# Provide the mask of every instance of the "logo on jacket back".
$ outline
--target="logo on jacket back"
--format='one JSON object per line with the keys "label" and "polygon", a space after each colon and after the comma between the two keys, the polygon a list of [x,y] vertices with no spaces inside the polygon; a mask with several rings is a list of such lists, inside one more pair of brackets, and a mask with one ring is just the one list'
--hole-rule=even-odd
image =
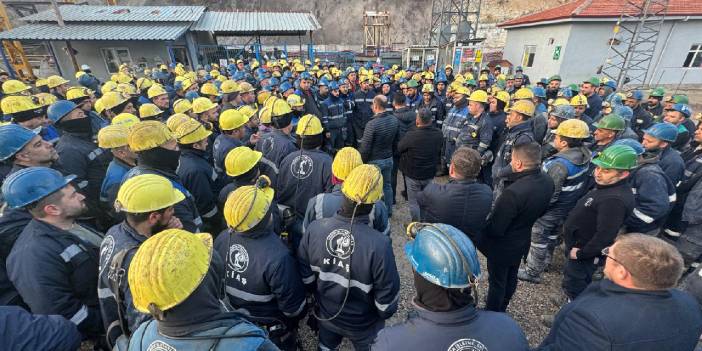
{"label": "logo on jacket back", "polygon": [[104,239],[100,249],[100,261],[99,271],[101,275],[105,268],[110,266],[110,262],[113,252],[115,244],[114,238],[110,234],[104,238]]}
{"label": "logo on jacket back", "polygon": [[305,155],[298,155],[293,161],[291,165],[291,172],[295,178],[300,179],[304,179],[308,177],[312,173],[313,169],[313,160],[309,156]]}
{"label": "logo on jacket back", "polygon": [[162,341],[158,340],[156,340],[150,344],[147,350],[148,351],[177,351],[176,348]]}
{"label": "logo on jacket back", "polygon": [[488,349],[485,345],[478,341],[474,339],[459,339],[449,346],[448,351],[488,351]]}
{"label": "logo on jacket back", "polygon": [[333,256],[341,259],[345,259],[351,256],[354,250],[355,245],[355,241],[353,237],[349,231],[345,229],[336,229],[329,234],[326,239],[326,248],[329,254]]}
{"label": "logo on jacket back", "polygon": [[235,244],[230,247],[228,265],[229,269],[235,272],[239,273],[243,273],[248,267],[249,262],[249,258],[248,254],[246,250],[243,246],[238,244]]}

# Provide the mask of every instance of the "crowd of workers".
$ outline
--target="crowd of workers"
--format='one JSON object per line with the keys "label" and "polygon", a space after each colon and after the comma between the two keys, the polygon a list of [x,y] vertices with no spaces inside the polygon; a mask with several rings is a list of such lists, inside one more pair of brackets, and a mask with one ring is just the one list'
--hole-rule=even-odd
{"label": "crowd of workers", "polygon": [[[0,175],[4,210],[0,219],[0,339],[6,350],[76,350],[85,339],[104,350],[297,350],[301,344],[297,330],[304,320],[316,334],[319,350],[337,350],[345,337],[356,350],[529,350],[529,345],[521,328],[505,313],[520,281],[538,284],[551,265],[555,248],[563,242],[565,257],[560,294],[543,298],[563,307],[556,316],[542,316],[551,331],[538,350],[693,350],[702,332],[702,276],[696,268],[702,254],[702,125],[698,128],[685,94],[666,95],[664,89],[617,91],[615,82],[595,78],[566,86],[558,75],[532,82],[519,66],[510,74],[500,66],[458,73],[450,66],[405,67],[374,65],[339,67],[325,60],[236,60],[191,71],[179,63],[135,72],[127,64],[103,83],[84,64],[73,82],[58,75],[25,83],[1,73],[3,123],[0,127]],[[412,222],[400,230],[410,236],[404,252],[412,268],[415,291],[410,318],[392,327],[384,322],[398,310],[400,279],[392,246],[390,220],[398,198],[406,198]],[[478,250],[487,258],[488,292],[483,301],[476,293],[481,272]],[[448,183],[434,178],[448,174]]]}

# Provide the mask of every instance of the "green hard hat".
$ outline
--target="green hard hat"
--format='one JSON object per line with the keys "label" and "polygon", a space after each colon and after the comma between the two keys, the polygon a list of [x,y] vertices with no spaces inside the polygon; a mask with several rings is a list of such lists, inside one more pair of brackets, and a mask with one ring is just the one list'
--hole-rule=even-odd
{"label": "green hard hat", "polygon": [[559,75],[554,75],[549,78],[549,82],[552,81],[562,81],[561,76]]}
{"label": "green hard hat", "polygon": [[580,91],[580,87],[576,84],[573,83],[568,86],[569,89],[573,91],[578,91],[578,92]]}
{"label": "green hard hat", "polygon": [[415,88],[419,87],[419,83],[416,80],[412,79],[407,82],[407,87],[410,88]]}
{"label": "green hard hat", "polygon": [[592,161],[592,163],[601,168],[608,169],[631,170],[637,166],[637,159],[638,157],[634,149],[629,146],[620,144],[618,145],[612,145],[604,150],[596,157]]}
{"label": "green hard hat", "polygon": [[616,114],[610,114],[603,117],[597,122],[593,124],[596,128],[601,129],[605,129],[621,131],[625,129],[626,125],[625,120],[620,116]]}
{"label": "green hard hat", "polygon": [[465,83],[466,86],[477,86],[477,84],[475,80],[473,79],[469,79],[471,80],[467,80]]}
{"label": "green hard hat", "polygon": [[677,94],[672,96],[673,98],[673,102],[677,104],[679,103],[688,105],[689,103],[689,99],[687,95],[683,94]]}
{"label": "green hard hat", "polygon": [[660,87],[654,89],[653,88],[649,94],[649,97],[662,97],[665,95],[665,91],[664,88]]}
{"label": "green hard hat", "polygon": [[588,80],[583,81],[586,83],[589,83],[596,87],[600,85],[600,79],[597,77],[593,76]]}

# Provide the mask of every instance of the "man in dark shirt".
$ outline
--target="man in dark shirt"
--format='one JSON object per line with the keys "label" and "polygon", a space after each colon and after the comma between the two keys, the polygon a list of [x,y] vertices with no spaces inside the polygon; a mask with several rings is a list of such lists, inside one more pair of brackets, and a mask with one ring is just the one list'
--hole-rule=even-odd
{"label": "man in dark shirt", "polygon": [[631,213],[635,204],[634,197],[628,179],[631,170],[637,166],[637,155],[631,147],[624,145],[614,145],[607,148],[592,161],[596,168],[594,174],[596,186],[579,200],[567,218],[563,228],[566,258],[562,287],[569,300],[575,299],[591,282],[593,273],[602,261],[601,250],[611,245],[625,220]]}
{"label": "man in dark shirt", "polygon": [[383,180],[383,191],[384,201],[388,210],[388,215],[392,217],[392,208],[394,195],[391,185],[391,175],[393,164],[393,155],[397,147],[399,135],[399,124],[398,119],[393,116],[391,111],[386,111],[387,97],[378,94],[373,100],[371,108],[374,114],[371,120],[367,123],[363,133],[363,137],[359,144],[359,152],[361,153],[364,163],[374,164],[380,168]]}
{"label": "man in dark shirt", "polygon": [[411,217],[413,221],[418,221],[420,217],[419,207],[417,200],[417,193],[424,189],[431,181],[433,178],[440,160],[440,153],[443,140],[443,133],[433,126],[433,116],[431,111],[426,108],[422,108],[417,112],[416,121],[417,128],[409,130],[401,140],[398,145],[398,152],[400,156],[400,168],[404,177]]}

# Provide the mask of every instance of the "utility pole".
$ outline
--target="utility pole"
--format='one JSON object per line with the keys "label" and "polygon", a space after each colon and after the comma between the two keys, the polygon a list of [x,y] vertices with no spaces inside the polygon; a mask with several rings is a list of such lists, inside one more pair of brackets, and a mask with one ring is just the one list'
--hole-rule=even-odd
{"label": "utility pole", "polygon": [[[69,40],[65,41],[67,52],[70,58],[75,71],[75,72],[79,72],[79,66],[75,57],[74,53],[74,49],[73,49]],[[56,15],[58,24],[62,28],[66,26],[64,22],[58,5],[56,0],[51,0],[51,4],[54,11]]]}

